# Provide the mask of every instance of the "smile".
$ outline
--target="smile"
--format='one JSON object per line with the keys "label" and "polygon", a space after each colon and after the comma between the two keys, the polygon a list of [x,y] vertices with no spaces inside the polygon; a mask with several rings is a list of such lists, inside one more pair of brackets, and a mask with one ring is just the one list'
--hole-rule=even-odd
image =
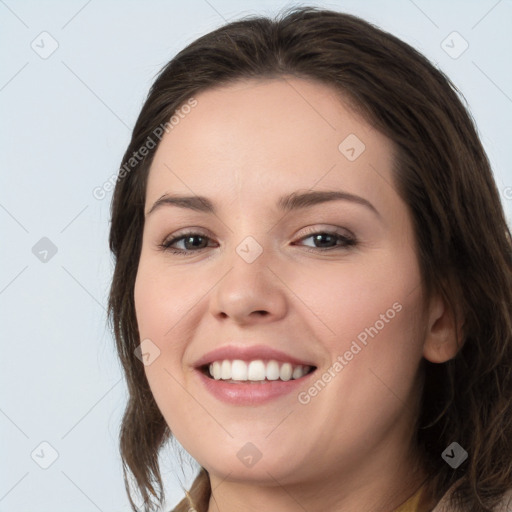
{"label": "smile", "polygon": [[261,359],[257,359],[250,361],[246,361],[238,359],[232,360],[225,359],[223,360],[214,361],[207,366],[207,375],[216,380],[220,380],[233,383],[242,382],[281,381],[286,381],[299,379],[309,373],[313,368],[308,365],[298,365],[287,362],[279,362],[275,360],[271,360],[265,361]]}
{"label": "smile", "polygon": [[311,379],[317,368],[313,363],[314,359],[309,355],[292,355],[267,345],[253,345],[249,346],[229,344],[215,349],[205,354],[192,364],[201,386],[218,400],[233,405],[259,405],[279,398],[296,394],[306,384],[306,380]]}

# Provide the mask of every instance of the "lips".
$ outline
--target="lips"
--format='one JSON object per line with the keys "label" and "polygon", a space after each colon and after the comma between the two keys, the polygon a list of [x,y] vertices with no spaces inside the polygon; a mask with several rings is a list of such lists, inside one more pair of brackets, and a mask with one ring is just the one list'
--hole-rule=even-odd
{"label": "lips", "polygon": [[[209,352],[195,362],[196,374],[204,387],[216,398],[226,403],[234,405],[258,405],[290,394],[301,387],[316,369],[311,359],[297,357],[267,346],[258,345],[249,347],[225,346]],[[247,371],[247,376],[241,375],[237,371],[242,371],[243,366]],[[233,363],[240,368],[233,373]],[[279,377],[276,373],[276,366],[279,370]]]}
{"label": "lips", "polygon": [[302,359],[271,347],[262,345],[257,345],[246,347],[235,346],[231,345],[218,348],[209,352],[203,356],[194,363],[194,367],[199,368],[210,364],[216,361],[231,360],[240,360],[249,362],[255,360],[260,360],[267,361],[274,360],[280,363],[290,363],[296,366],[300,365],[305,366],[315,366],[312,360],[306,359]]}

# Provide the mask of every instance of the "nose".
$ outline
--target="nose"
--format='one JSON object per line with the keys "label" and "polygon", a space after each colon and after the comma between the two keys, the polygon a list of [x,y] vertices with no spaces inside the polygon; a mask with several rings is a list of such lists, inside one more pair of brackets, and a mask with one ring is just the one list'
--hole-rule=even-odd
{"label": "nose", "polygon": [[210,312],[218,319],[225,321],[230,319],[240,325],[248,325],[256,323],[264,323],[273,322],[284,317],[287,311],[286,286],[279,278],[277,269],[269,267],[269,261],[263,254],[250,263],[235,253],[230,261],[231,265],[229,270],[212,291],[210,306]]}

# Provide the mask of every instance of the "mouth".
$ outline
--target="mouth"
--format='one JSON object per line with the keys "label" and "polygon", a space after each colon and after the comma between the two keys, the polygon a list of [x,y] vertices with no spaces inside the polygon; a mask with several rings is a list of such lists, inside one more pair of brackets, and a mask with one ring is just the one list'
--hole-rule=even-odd
{"label": "mouth", "polygon": [[317,368],[312,365],[295,364],[291,362],[283,362],[272,359],[266,360],[262,359],[258,359],[247,361],[239,359],[223,359],[210,362],[199,367],[199,371],[208,378],[213,380],[226,382],[232,384],[247,384],[271,382],[286,382],[292,380],[298,380],[312,373]]}
{"label": "mouth", "polygon": [[244,346],[231,344],[213,350],[204,355],[192,365],[195,370],[201,384],[205,390],[218,400],[231,405],[240,406],[249,406],[262,405],[281,398],[289,400],[292,395],[307,385],[307,381],[317,368],[309,357],[300,358],[267,345]]}

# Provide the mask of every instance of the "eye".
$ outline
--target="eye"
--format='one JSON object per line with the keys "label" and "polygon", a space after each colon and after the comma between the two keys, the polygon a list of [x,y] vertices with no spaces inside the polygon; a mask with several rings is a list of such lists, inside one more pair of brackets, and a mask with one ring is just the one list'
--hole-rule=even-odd
{"label": "eye", "polygon": [[[174,254],[189,255],[202,250],[208,247],[208,242],[212,238],[200,232],[190,231],[171,238],[158,245],[161,250]],[[340,233],[336,231],[320,231],[316,230],[298,240],[303,241],[312,238],[315,244],[320,244],[320,246],[315,246],[307,250],[317,252],[339,249],[345,249],[358,243],[354,236]],[[181,248],[172,247],[180,243],[183,244]]]}
{"label": "eye", "polygon": [[356,238],[352,235],[343,234],[336,231],[323,231],[313,230],[308,235],[301,238],[300,240],[303,241],[311,238],[315,244],[320,244],[320,246],[313,247],[313,250],[320,251],[327,251],[337,249],[344,249],[351,246],[355,246],[357,242]]}
{"label": "eye", "polygon": [[[202,249],[206,248],[203,242],[211,239],[208,236],[198,232],[194,232],[190,231],[190,232],[183,233],[178,236],[172,238],[165,241],[158,246],[161,250],[170,252],[174,254],[184,254],[188,253],[197,252]],[[182,242],[185,244],[183,249],[177,249],[171,247],[176,244]],[[199,240],[199,243],[190,242],[194,240]],[[194,247],[196,250],[189,250],[189,247]]]}

